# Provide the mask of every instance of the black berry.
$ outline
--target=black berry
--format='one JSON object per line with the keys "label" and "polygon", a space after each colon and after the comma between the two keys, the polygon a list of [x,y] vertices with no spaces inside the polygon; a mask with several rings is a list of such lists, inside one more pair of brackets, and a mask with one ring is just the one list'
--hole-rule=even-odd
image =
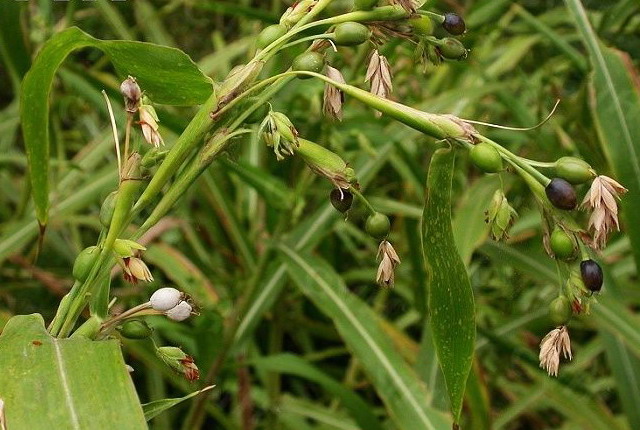
{"label": "black berry", "polygon": [[447,32],[453,35],[459,35],[463,34],[466,30],[466,26],[464,20],[458,15],[454,13],[448,13],[444,15],[444,20],[442,26]]}
{"label": "black berry", "polygon": [[330,194],[330,200],[332,205],[340,212],[344,213],[350,209],[352,205],[353,199],[353,195],[349,191],[345,190],[333,189]]}
{"label": "black berry", "polygon": [[603,273],[601,268],[598,263],[593,260],[589,259],[581,262],[580,266],[581,276],[583,281],[585,285],[590,291],[594,292],[598,292],[602,288],[603,282]]}
{"label": "black berry", "polygon": [[577,197],[574,189],[569,182],[560,178],[555,178],[546,186],[545,190],[547,197],[554,206],[560,209],[567,210],[575,209],[577,205]]}

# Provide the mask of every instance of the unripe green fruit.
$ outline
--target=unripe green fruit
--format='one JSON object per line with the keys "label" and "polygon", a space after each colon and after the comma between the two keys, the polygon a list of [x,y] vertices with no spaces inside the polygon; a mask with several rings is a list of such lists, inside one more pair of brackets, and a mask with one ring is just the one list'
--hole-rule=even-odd
{"label": "unripe green fruit", "polygon": [[555,166],[557,176],[567,181],[572,184],[581,184],[591,180],[595,177],[595,173],[589,164],[583,160],[575,157],[562,157],[556,161]]}
{"label": "unripe green fruit", "polygon": [[337,25],[334,30],[335,36],[335,44],[343,46],[353,46],[361,44],[368,40],[371,34],[371,33],[368,27],[362,24],[355,22],[346,22]]}
{"label": "unripe green fruit", "polygon": [[[249,116],[245,119],[245,123],[250,124],[261,122],[267,115],[269,111],[269,107],[268,103],[264,103],[249,114]],[[253,105],[258,99],[254,97],[249,99],[246,104],[246,108]]]}
{"label": "unripe green fruit", "polygon": [[553,323],[553,324],[557,326],[564,325],[569,321],[572,315],[572,311],[570,301],[564,296],[559,296],[550,303],[549,308],[549,317]]}
{"label": "unripe green fruit", "polygon": [[76,280],[80,282],[84,282],[87,278],[99,254],[98,250],[96,246],[91,246],[86,248],[78,254],[74,263],[72,271],[73,276]]}
{"label": "unripe green fruit", "polygon": [[259,49],[263,49],[281,37],[287,32],[287,28],[283,25],[279,24],[274,24],[263,29],[258,36],[256,42],[256,47]]}
{"label": "unripe green fruit", "polygon": [[[306,52],[299,55],[293,60],[292,69],[296,71],[308,71],[313,72],[320,73],[324,65],[324,59],[323,55],[317,52]],[[312,76],[299,75],[298,78],[303,79],[308,79]]]}
{"label": "unripe green fruit", "polygon": [[112,191],[105,199],[101,207],[99,217],[100,223],[105,227],[109,227],[115,208],[115,203],[117,195],[117,191]]}
{"label": "unripe green fruit", "polygon": [[151,336],[153,330],[148,326],[146,322],[139,320],[131,320],[125,322],[122,326],[118,328],[119,331],[122,336],[129,339],[145,339]]}
{"label": "unripe green fruit", "polygon": [[555,229],[551,235],[549,244],[556,258],[564,260],[569,260],[576,256],[576,248],[575,243],[571,236],[561,229]]}
{"label": "unripe green fruit", "polygon": [[423,36],[428,36],[432,34],[434,28],[433,21],[427,16],[420,16],[418,17],[409,19],[409,22],[412,27],[415,34]]}
{"label": "unripe green fruit", "polygon": [[390,229],[390,221],[388,217],[381,213],[377,212],[374,214],[369,216],[366,221],[365,228],[366,232],[373,237],[379,240],[383,239],[388,236]]}
{"label": "unripe green fruit", "polygon": [[355,0],[354,3],[355,9],[360,10],[369,10],[376,6],[377,6],[379,0]]}
{"label": "unripe green fruit", "polygon": [[487,143],[480,143],[475,145],[474,145],[470,152],[471,159],[474,165],[486,173],[494,173],[503,170],[503,165],[502,158],[499,153],[494,147]]}
{"label": "unripe green fruit", "polygon": [[334,0],[325,8],[326,15],[330,16],[334,16],[344,14],[350,12],[354,9],[354,0]]}
{"label": "unripe green fruit", "polygon": [[441,56],[447,59],[456,60],[461,60],[467,57],[467,51],[463,44],[458,40],[454,38],[448,37],[441,40],[441,44],[437,47],[439,52]]}

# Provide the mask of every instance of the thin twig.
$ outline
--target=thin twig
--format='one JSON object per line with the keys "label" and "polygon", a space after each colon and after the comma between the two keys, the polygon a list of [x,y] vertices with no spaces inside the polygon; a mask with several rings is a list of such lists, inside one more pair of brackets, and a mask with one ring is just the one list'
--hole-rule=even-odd
{"label": "thin twig", "polygon": [[500,129],[516,131],[529,131],[538,128],[547,122],[551,118],[560,102],[560,99],[557,99],[553,108],[546,118],[534,126],[521,128],[519,127],[512,127],[499,125],[491,123],[486,123],[486,122],[463,119],[462,120],[467,123],[487,126]]}
{"label": "thin twig", "polygon": [[130,138],[131,127],[133,119],[133,114],[129,112],[127,112],[127,120],[125,132],[124,154],[124,160],[128,159],[129,146]]}

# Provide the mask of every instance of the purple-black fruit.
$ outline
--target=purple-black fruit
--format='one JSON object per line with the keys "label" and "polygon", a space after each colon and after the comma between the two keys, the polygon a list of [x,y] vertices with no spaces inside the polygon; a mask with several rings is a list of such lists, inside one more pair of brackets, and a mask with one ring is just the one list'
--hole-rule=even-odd
{"label": "purple-black fruit", "polygon": [[330,194],[330,200],[335,209],[343,213],[347,212],[351,207],[353,202],[353,195],[347,190],[333,189]]}
{"label": "purple-black fruit", "polygon": [[459,35],[463,34],[466,30],[466,26],[464,21],[462,17],[454,13],[448,13],[444,15],[444,20],[442,26],[447,32],[453,35]]}
{"label": "purple-black fruit", "polygon": [[553,205],[559,209],[570,210],[575,209],[577,205],[577,197],[574,189],[569,182],[560,178],[553,178],[550,183],[546,186],[545,191],[548,198]]}
{"label": "purple-black fruit", "polygon": [[601,268],[598,263],[593,260],[589,259],[581,262],[580,267],[581,277],[585,286],[592,292],[597,292],[601,290],[603,283],[603,273]]}

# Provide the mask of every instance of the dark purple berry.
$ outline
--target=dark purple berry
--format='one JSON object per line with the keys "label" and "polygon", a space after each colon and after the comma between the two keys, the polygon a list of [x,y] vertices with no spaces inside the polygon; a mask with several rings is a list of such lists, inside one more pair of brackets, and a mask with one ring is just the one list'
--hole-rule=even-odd
{"label": "dark purple berry", "polygon": [[330,194],[330,200],[332,205],[340,212],[344,213],[350,209],[352,205],[353,199],[353,195],[349,191],[345,190],[333,189]]}
{"label": "dark purple berry", "polygon": [[569,182],[560,178],[555,178],[546,186],[545,190],[547,197],[554,206],[560,209],[567,210],[575,209],[577,205],[577,197],[574,189]]}
{"label": "dark purple berry", "polygon": [[601,268],[598,263],[593,260],[589,259],[581,262],[580,266],[581,276],[583,281],[585,285],[590,291],[594,292],[598,292],[602,288],[603,282],[603,273]]}
{"label": "dark purple berry", "polygon": [[448,13],[444,15],[444,20],[442,26],[447,32],[453,35],[459,35],[463,34],[466,30],[466,26],[464,20],[458,15],[454,13]]}

